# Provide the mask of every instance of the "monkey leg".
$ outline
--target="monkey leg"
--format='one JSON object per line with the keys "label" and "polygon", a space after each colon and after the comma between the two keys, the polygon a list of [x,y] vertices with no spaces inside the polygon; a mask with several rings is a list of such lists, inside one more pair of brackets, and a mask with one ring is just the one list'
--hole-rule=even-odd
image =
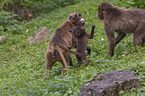
{"label": "monkey leg", "polygon": [[84,53],[80,53],[81,59],[85,61],[85,66],[84,64],[85,67],[89,64],[90,60],[87,60],[87,55],[84,51]]}
{"label": "monkey leg", "polygon": [[142,21],[137,27],[134,33],[133,40],[133,44],[134,46],[138,46],[141,45],[139,46],[143,45],[143,42],[145,41],[143,41],[145,37],[145,28],[144,30],[145,21],[143,19]]}
{"label": "monkey leg", "polygon": [[115,38],[110,38],[109,41],[109,55],[112,57],[114,55],[115,43],[116,42]]}
{"label": "monkey leg", "polygon": [[87,49],[87,54],[90,55],[91,55],[91,48],[87,46],[86,51]]}
{"label": "monkey leg", "polygon": [[134,33],[133,38],[133,43],[134,47],[141,45],[143,42],[142,38],[140,38],[140,34],[136,33]]}
{"label": "monkey leg", "polygon": [[91,61],[92,60],[86,60],[85,63],[85,67],[87,67]]}
{"label": "monkey leg", "polygon": [[65,66],[66,68],[67,66],[68,65],[66,61],[63,53],[61,48],[57,45],[54,46],[55,48],[58,52]]}
{"label": "monkey leg", "polygon": [[82,58],[78,55],[76,55],[77,61],[80,66],[82,63]]}
{"label": "monkey leg", "polygon": [[[68,65],[70,61],[70,53],[68,52],[64,52],[64,56],[67,63]],[[68,73],[68,68],[67,71],[63,61],[61,61],[62,65],[62,69],[61,74],[62,76],[64,72],[65,74],[66,70]]]}
{"label": "monkey leg", "polygon": [[109,43],[109,54],[111,58],[114,54],[114,52],[116,41],[114,34],[115,30],[111,27],[113,26],[111,26],[107,23],[105,23],[105,31],[107,35]]}
{"label": "monkey leg", "polygon": [[69,52],[66,52],[64,53],[66,61],[67,62],[69,66],[73,66],[72,60]]}
{"label": "monkey leg", "polygon": [[[62,65],[62,70],[61,75],[63,75],[64,71],[65,73],[69,62],[68,60],[70,59],[70,54],[67,52],[66,51],[62,52],[63,50],[57,45],[54,46],[55,48],[58,52],[60,56],[62,61],[61,62],[63,66]],[[68,56],[68,54],[69,54],[69,55]]]}
{"label": "monkey leg", "polygon": [[51,70],[53,65],[55,64],[56,60],[57,59],[52,58],[51,52],[50,52],[47,50],[45,57],[45,80],[48,76],[49,78],[49,70]]}
{"label": "monkey leg", "polygon": [[66,71],[66,68],[63,62],[61,62],[62,66],[62,68],[61,75],[62,75],[70,70],[67,69]]}
{"label": "monkey leg", "polygon": [[118,36],[116,37],[116,41],[115,46],[126,36],[126,34],[122,32],[118,33]]}
{"label": "monkey leg", "polygon": [[141,46],[143,47],[145,42],[145,38],[144,38],[142,43]]}
{"label": "monkey leg", "polygon": [[72,61],[71,56],[69,56],[69,60],[70,58],[69,62],[69,66],[73,66],[73,62]]}
{"label": "monkey leg", "polygon": [[137,34],[134,34],[133,39],[133,43],[134,47],[138,46],[142,46],[143,44],[143,40],[140,38],[139,37]]}
{"label": "monkey leg", "polygon": [[62,62],[62,69],[61,74],[62,76],[64,72],[65,73],[66,72],[65,68],[66,68]]}
{"label": "monkey leg", "polygon": [[108,33],[106,31],[109,43],[109,54],[111,58],[114,54],[114,52],[116,40],[114,36],[114,33],[110,33],[112,32]]}

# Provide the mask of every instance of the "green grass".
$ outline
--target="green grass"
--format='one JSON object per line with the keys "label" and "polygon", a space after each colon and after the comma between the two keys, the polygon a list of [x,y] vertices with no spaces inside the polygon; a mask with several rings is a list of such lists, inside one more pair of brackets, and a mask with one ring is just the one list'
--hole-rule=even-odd
{"label": "green grass", "polygon": [[[129,35],[118,44],[115,49],[115,56],[109,59],[108,48],[108,41],[106,35],[104,31],[104,26],[103,21],[99,20],[96,14],[97,12],[97,8],[98,4],[106,0],[90,0],[88,1],[84,1],[74,5],[70,5],[63,8],[56,9],[50,13],[43,13],[41,17],[36,18],[33,20],[26,23],[22,21],[22,34],[15,34],[3,32],[0,32],[0,35],[5,35],[8,39],[4,43],[0,45],[0,96],[16,95],[25,96],[29,95],[33,95],[58,96],[78,96],[81,88],[91,77],[107,71],[118,70],[122,69],[134,71],[140,77],[141,81],[141,86],[140,90],[132,90],[131,93],[127,93],[121,92],[121,96],[144,96],[145,94],[145,54],[145,47],[137,47],[137,51],[134,51],[132,40],[132,35]],[[56,28],[60,26],[61,23],[67,19],[68,14],[75,12],[81,13],[86,23],[85,27],[88,33],[92,25],[95,24],[96,26],[94,39],[90,40],[88,45],[92,50],[92,55],[89,57],[91,61],[88,67],[84,68],[83,66],[77,67],[76,57],[72,55],[74,67],[70,67],[70,72],[63,75],[65,76],[60,76],[61,68],[62,65],[60,63],[56,63],[51,72],[51,79],[47,80],[44,80],[45,53],[47,49],[49,41],[52,35]],[[50,31],[51,29],[51,34],[46,42],[43,42],[39,44],[30,44],[25,41],[29,37],[37,30],[42,26],[46,26]],[[118,6],[118,0],[109,0],[114,4]],[[119,6],[122,7],[124,6]]]}

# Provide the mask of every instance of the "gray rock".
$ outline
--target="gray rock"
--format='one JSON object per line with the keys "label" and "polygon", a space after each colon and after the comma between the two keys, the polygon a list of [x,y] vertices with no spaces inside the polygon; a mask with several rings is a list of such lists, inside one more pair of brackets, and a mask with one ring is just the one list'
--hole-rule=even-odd
{"label": "gray rock", "polygon": [[101,74],[97,76],[95,76],[88,81],[89,82],[85,84],[81,89],[79,96],[119,96],[119,92],[122,90],[126,92],[129,92],[131,88],[139,88],[140,86],[140,80],[135,73],[135,72],[127,70],[118,70],[120,71],[106,72]]}
{"label": "gray rock", "polygon": [[49,31],[46,27],[43,27],[39,28],[39,30],[35,32],[32,36],[27,39],[28,42],[33,43],[39,43],[47,40],[50,33],[50,29]]}
{"label": "gray rock", "polygon": [[4,40],[7,39],[5,36],[0,36],[0,44],[3,43]]}

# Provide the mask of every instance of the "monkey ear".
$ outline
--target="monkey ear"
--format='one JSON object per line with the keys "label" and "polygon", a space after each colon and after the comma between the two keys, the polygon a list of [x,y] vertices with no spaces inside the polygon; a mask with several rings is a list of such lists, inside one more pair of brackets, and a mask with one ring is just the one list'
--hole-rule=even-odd
{"label": "monkey ear", "polygon": [[81,13],[78,13],[78,16],[82,16]]}
{"label": "monkey ear", "polygon": [[76,19],[78,14],[78,13],[76,13],[75,16]]}

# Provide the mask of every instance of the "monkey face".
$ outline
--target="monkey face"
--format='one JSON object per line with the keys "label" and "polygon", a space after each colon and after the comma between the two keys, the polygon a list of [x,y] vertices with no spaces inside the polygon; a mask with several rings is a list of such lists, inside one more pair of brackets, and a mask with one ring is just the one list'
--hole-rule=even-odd
{"label": "monkey face", "polygon": [[83,19],[81,14],[79,13],[72,13],[74,14],[70,14],[68,20],[70,21],[77,26],[80,26],[78,25],[83,26],[85,25],[84,19]]}
{"label": "monkey face", "polygon": [[78,27],[74,29],[74,32],[77,37],[79,37],[85,34],[86,31],[84,27],[78,26]]}
{"label": "monkey face", "polygon": [[29,20],[30,20],[35,17],[33,15],[32,13],[32,10],[30,9],[25,8],[23,9],[22,10],[23,14],[24,12],[22,19]]}
{"label": "monkey face", "polygon": [[114,7],[115,6],[111,3],[109,2],[106,2],[99,4],[98,9],[98,15],[99,19],[103,20],[104,18],[104,12],[108,9],[110,9]]}
{"label": "monkey face", "polygon": [[104,15],[103,10],[104,12],[103,7],[101,4],[98,6],[98,15],[99,19],[103,20],[104,19]]}

